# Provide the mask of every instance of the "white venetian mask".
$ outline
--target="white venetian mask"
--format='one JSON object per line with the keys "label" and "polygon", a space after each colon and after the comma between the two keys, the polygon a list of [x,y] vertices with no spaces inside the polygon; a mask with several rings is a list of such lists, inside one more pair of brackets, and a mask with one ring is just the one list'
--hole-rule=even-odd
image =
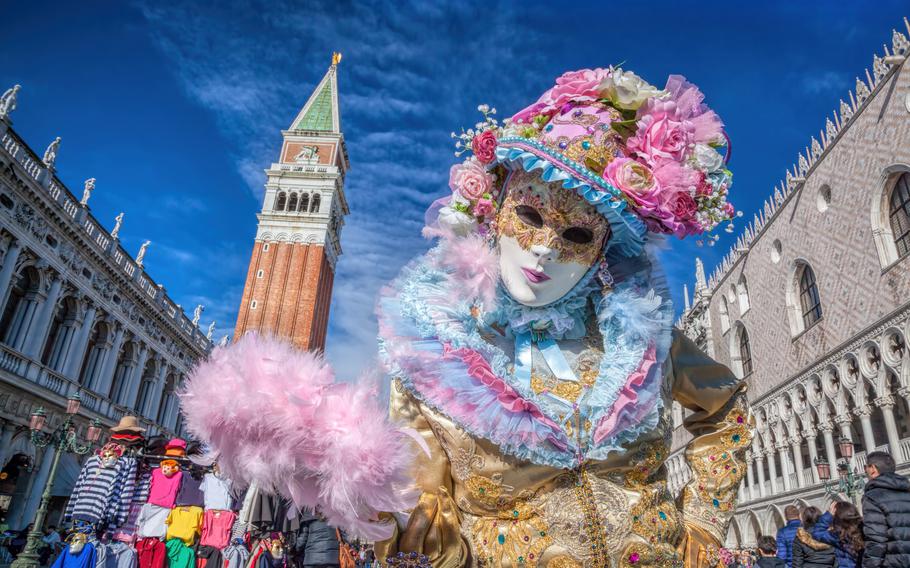
{"label": "white venetian mask", "polygon": [[546,183],[535,174],[516,172],[509,180],[504,201],[496,220],[496,230],[500,255],[501,278],[509,294],[519,303],[533,307],[544,306],[560,299],[578,283],[600,257],[604,244],[610,233],[608,222],[589,204],[570,190],[563,188],[560,182]]}

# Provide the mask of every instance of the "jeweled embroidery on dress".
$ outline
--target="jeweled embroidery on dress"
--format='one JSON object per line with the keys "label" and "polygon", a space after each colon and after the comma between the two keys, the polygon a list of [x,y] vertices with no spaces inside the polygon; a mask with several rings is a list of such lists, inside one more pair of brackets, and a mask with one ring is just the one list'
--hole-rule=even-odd
{"label": "jeweled embroidery on dress", "polygon": [[683,499],[688,514],[687,519],[722,539],[721,528],[726,526],[733,513],[737,487],[745,472],[745,464],[742,460],[742,453],[751,443],[754,424],[751,415],[745,408],[743,390],[733,400],[729,409],[717,430],[700,438],[696,447],[690,446],[686,452],[689,465],[693,470],[693,479],[684,490]]}
{"label": "jeweled embroidery on dress", "polygon": [[501,475],[497,474],[490,478],[473,473],[465,482],[465,486],[471,498],[493,512],[482,516],[473,516],[469,533],[474,554],[479,566],[499,568],[504,564],[503,560],[507,558],[511,566],[536,566],[543,551],[553,542],[546,522],[536,507],[525,498],[513,496],[514,488],[503,485]]}

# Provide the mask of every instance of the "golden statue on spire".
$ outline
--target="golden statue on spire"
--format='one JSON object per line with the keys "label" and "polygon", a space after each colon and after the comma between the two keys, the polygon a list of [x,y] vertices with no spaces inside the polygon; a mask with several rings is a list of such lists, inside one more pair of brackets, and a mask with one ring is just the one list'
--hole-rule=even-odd
{"label": "golden statue on spire", "polygon": [[336,66],[342,59],[342,54],[339,52],[333,52],[332,57],[332,66]]}

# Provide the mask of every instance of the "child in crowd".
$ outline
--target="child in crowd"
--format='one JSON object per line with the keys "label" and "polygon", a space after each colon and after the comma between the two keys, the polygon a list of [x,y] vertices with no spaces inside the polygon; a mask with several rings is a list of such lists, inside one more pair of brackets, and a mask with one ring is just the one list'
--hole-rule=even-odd
{"label": "child in crowd", "polygon": [[786,568],[785,562],[777,557],[777,544],[775,538],[770,536],[761,536],[758,541],[759,558],[756,567],[759,568]]}

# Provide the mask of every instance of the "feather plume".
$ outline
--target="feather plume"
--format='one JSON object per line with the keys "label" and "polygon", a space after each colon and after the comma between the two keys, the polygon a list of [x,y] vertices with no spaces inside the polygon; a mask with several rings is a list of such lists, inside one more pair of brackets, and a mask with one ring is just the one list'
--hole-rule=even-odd
{"label": "feather plume", "polygon": [[341,527],[369,541],[391,537],[393,525],[376,522],[377,513],[407,511],[417,502],[410,475],[413,445],[408,435],[390,423],[371,386],[363,382],[355,384],[336,383],[332,369],[320,355],[302,351],[278,339],[248,333],[232,345],[215,349],[209,358],[194,368],[179,396],[189,432],[208,445],[226,475],[243,486],[256,482],[262,490],[291,499],[298,508],[318,508],[331,525]]}
{"label": "feather plume", "polygon": [[476,234],[465,236],[457,236],[451,235],[443,239],[440,245],[440,264],[451,270],[449,278],[453,289],[465,298],[478,298],[483,301],[485,310],[490,311],[495,309],[495,300],[500,270],[499,255],[483,236]]}

